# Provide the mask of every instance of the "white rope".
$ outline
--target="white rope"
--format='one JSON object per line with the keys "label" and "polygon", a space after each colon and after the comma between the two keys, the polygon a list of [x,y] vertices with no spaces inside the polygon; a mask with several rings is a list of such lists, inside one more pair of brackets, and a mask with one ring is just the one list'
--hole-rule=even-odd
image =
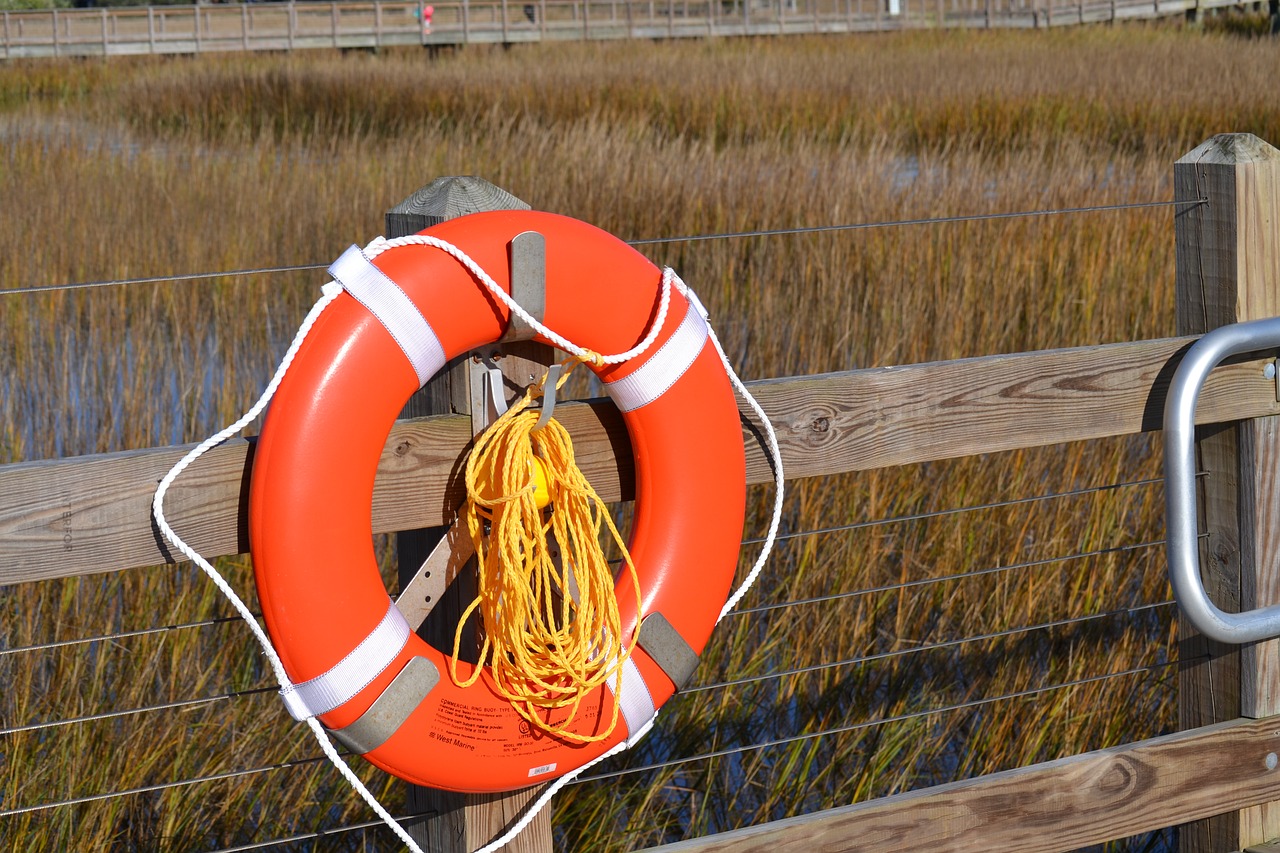
{"label": "white rope", "polygon": [[[734,387],[745,399],[764,428],[768,442],[768,449],[771,456],[775,487],[774,506],[767,534],[757,561],[739,586],[726,602],[717,619],[717,624],[734,609],[745,594],[755,583],[770,555],[777,536],[783,509],[784,493],[784,474],[781,455],[774,428],[763,409],[747,389],[734,370],[713,329],[708,322],[708,334]],[[684,287],[677,277],[678,286]]]}
{"label": "white rope", "polygon": [[[370,261],[386,250],[407,245],[421,245],[437,248],[455,258],[516,315],[558,348],[579,357],[589,350],[572,342],[546,326],[521,306],[482,268],[469,256],[454,245],[440,239],[424,235],[412,235],[388,240],[382,237],[375,238],[364,250]],[[643,353],[655,340],[664,325],[669,306],[670,292],[674,282],[679,280],[673,270],[666,268],[663,272],[659,309],[646,337],[633,348],[622,353],[603,356],[603,364],[616,364],[623,363]],[[688,290],[681,282],[682,294]]]}
{"label": "white rope", "polygon": [[[275,393],[301,345],[319,316],[343,290],[339,284],[330,281],[322,289],[323,295],[311,309],[261,397],[242,417],[192,450],[169,471],[158,486],[151,508],[160,531],[183,555],[199,566],[236,609],[261,645],[283,692],[294,687],[267,633],[219,571],[179,537],[167,522],[163,506],[167,491],[185,469],[206,452],[240,432],[263,411]],[[764,546],[753,568],[724,606],[716,623],[732,610],[756,580],[770,554],[780,522],[784,489],[781,456],[774,431],[766,414],[735,373],[709,322],[707,332],[735,389],[744,397],[765,429],[773,462],[776,489],[773,515]],[[477,263],[456,246],[433,237],[418,235],[387,240],[379,236],[364,249],[369,260],[386,250],[405,245],[423,245],[440,249],[460,262],[514,313],[554,345],[577,356],[587,352],[541,323],[516,302]],[[474,853],[492,853],[510,842],[535,818],[556,793],[592,766],[633,746],[651,729],[657,713],[643,728],[589,762],[555,780],[507,832]],[[392,829],[410,851],[423,853],[422,849],[380,803],[339,756],[322,724],[313,716],[306,720],[327,758],[387,826]],[[659,310],[646,337],[629,351],[604,357],[604,363],[617,364],[639,356],[656,340],[665,321],[673,286],[706,316],[697,296],[670,268],[663,269]]]}
{"label": "white rope", "polygon": [[[168,472],[157,488],[152,505],[153,514],[159,528],[178,550],[202,569],[234,607],[249,627],[263,650],[283,691],[292,689],[293,685],[268,635],[240,597],[216,568],[186,543],[168,524],[163,506],[168,489],[180,474],[201,455],[235,435],[261,413],[272,398],[302,343],[317,319],[343,290],[337,284],[327,284],[323,289],[323,294],[308,313],[269,384],[253,407],[235,422],[193,449]],[[403,828],[378,801],[336,752],[320,722],[313,717],[306,719],[323,752],[353,788],[397,835],[413,853],[424,853]]]}

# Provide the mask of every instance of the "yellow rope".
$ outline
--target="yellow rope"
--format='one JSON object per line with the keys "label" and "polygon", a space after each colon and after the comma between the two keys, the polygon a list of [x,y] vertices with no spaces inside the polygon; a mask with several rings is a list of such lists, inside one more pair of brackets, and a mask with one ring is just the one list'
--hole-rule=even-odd
{"label": "yellow rope", "polygon": [[[639,623],[624,642],[613,577],[598,540],[604,524],[620,547],[636,594],[636,614],[640,613],[641,595],[636,569],[607,508],[576,465],[569,433],[553,418],[534,432],[540,413],[528,407],[542,392],[540,384],[531,389],[478,438],[465,466],[467,496],[464,513],[476,551],[479,570],[478,595],[464,611],[455,634],[451,673],[455,682],[467,688],[477,680],[483,667],[488,664],[497,691],[533,726],[569,740],[589,742],[607,739],[617,725],[618,701],[606,730],[592,736],[568,731],[583,700],[595,689],[614,679],[616,695],[621,686],[622,666],[637,642]],[[464,624],[479,609],[484,634],[478,666],[468,680],[459,678],[457,667]],[[556,387],[561,387],[574,366],[601,358],[592,353],[569,359]],[[551,722],[552,711],[568,708],[566,719]],[[545,475],[546,493],[538,489],[538,474]],[[558,561],[549,542],[558,544]]]}

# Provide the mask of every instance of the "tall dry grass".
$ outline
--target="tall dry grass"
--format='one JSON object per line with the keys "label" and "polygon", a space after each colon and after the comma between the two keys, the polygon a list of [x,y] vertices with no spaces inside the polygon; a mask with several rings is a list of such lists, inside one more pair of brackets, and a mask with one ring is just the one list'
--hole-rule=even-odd
{"label": "tall dry grass", "polygon": [[[480,174],[531,202],[639,238],[1168,200],[1172,162],[1213,132],[1246,131],[1280,142],[1280,112],[1268,96],[1280,59],[1269,46],[1172,28],[1116,27],[1047,33],[939,34],[471,49],[431,61],[416,52],[10,64],[0,67],[0,288],[324,262],[379,232],[383,211],[438,174]],[[557,835],[567,850],[623,850],[780,817],[1148,736],[1173,725],[1171,614],[1160,553],[1160,487],[1138,482],[1158,473],[1146,438],[1023,451],[798,482],[790,490],[782,543],[748,608],[848,592],[843,599],[733,616],[720,627],[698,675],[702,686],[761,676],[748,684],[689,691],[664,708],[658,733],[612,768],[637,767],[774,740],[784,743],[572,786],[556,805]],[[743,375],[753,379],[1172,334],[1172,209],[1154,209],[658,245],[645,250],[697,288]],[[197,706],[0,734],[0,811],[250,768],[264,772],[0,817],[0,836],[29,849],[193,850],[287,837],[368,817],[331,770],[319,762],[269,769],[313,756],[307,736],[287,724],[243,627],[219,621],[145,635],[0,655],[3,728],[257,690]],[[290,273],[0,297],[0,463],[201,439],[240,413],[257,394],[321,283],[320,273]],[[228,611],[199,576],[182,566],[6,589],[0,595],[0,650],[216,619]],[[377,829],[325,839],[325,849],[383,849],[391,837]],[[749,532],[763,529],[768,495],[752,494]],[[252,588],[247,560],[225,561],[238,589]],[[937,515],[1051,493],[1064,497]],[[851,663],[782,677],[765,676],[839,661]],[[366,770],[390,798],[396,786]]]}

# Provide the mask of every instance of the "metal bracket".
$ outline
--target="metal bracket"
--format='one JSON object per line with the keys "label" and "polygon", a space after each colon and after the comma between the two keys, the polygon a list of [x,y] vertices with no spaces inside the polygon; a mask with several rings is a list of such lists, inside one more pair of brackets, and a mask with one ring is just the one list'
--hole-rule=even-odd
{"label": "metal bracket", "polygon": [[1252,642],[1280,635],[1280,604],[1238,613],[1225,613],[1212,602],[1203,586],[1199,558],[1195,464],[1195,411],[1198,395],[1210,371],[1229,356],[1280,347],[1280,317],[1223,326],[1204,335],[1188,349],[1171,380],[1164,414],[1167,551],[1171,584],[1181,609],[1197,630],[1214,640],[1236,644]]}
{"label": "metal bracket", "polygon": [[[502,369],[497,363],[503,356],[500,345],[534,340],[537,333],[522,317],[512,311],[506,331],[493,345],[473,352],[469,371],[473,435],[477,435],[507,410],[507,392]],[[546,305],[545,237],[537,231],[527,231],[516,235],[508,244],[510,272],[510,294],[513,300],[539,322],[544,321]],[[516,381],[516,385],[522,387],[525,383]]]}
{"label": "metal bracket", "polygon": [[[544,319],[546,304],[546,280],[545,237],[536,231],[527,231],[515,236],[508,245],[510,269],[510,294],[514,301],[541,323]],[[499,342],[530,340],[536,336],[535,329],[513,312],[508,327]]]}
{"label": "metal bracket", "polygon": [[404,667],[365,712],[352,723],[340,729],[329,730],[331,735],[346,747],[359,754],[369,753],[383,744],[402,726],[440,680],[440,674],[435,665],[427,658],[415,655]]}

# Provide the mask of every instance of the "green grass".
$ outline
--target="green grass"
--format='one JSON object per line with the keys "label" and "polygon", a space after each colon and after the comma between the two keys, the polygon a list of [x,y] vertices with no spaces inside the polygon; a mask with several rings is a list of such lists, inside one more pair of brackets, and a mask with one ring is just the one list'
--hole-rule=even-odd
{"label": "green grass", "polygon": [[[417,52],[9,63],[0,67],[0,288],[329,262],[347,245],[378,234],[385,210],[439,174],[480,174],[538,207],[573,214],[629,239],[1169,200],[1173,162],[1214,132],[1247,131],[1280,142],[1280,110],[1270,96],[1280,57],[1269,44],[1174,27],[1111,27],[1035,33],[932,34],[469,49],[432,60]],[[746,606],[876,588],[832,603],[732,617],[719,628],[697,677],[704,684],[859,657],[873,660],[672,699],[654,737],[614,766],[636,766],[888,718],[902,721],[571,787],[555,804],[557,835],[568,850],[622,850],[795,814],[1150,736],[1174,725],[1173,667],[935,714],[930,711],[1170,660],[1171,607],[1026,632],[1015,629],[1166,600],[1160,548],[1104,551],[1162,536],[1160,487],[1136,486],[786,539]],[[759,378],[1172,335],[1173,217],[1170,207],[1126,211],[662,245],[644,250],[697,288],[743,377]],[[235,417],[255,398],[324,278],[314,271],[0,297],[0,463],[199,440]],[[0,656],[0,725],[7,727],[249,690],[266,692],[205,705],[0,736],[0,810],[307,758],[315,747],[283,714],[243,626],[222,622],[138,637]],[[184,850],[253,842],[368,819],[367,811],[323,763],[0,818],[0,834],[32,849]],[[794,532],[1136,481],[1159,472],[1149,439],[1135,437],[795,482],[783,529]],[[206,619],[229,612],[202,578],[183,566],[8,588],[0,594],[0,649]],[[387,848],[390,834],[376,829],[324,843],[335,849]],[[764,529],[769,494],[752,492],[748,534]],[[247,559],[225,561],[237,589],[252,589]],[[1034,565],[914,587],[903,584],[1023,563]],[[997,635],[976,643],[905,652],[973,635]],[[365,769],[394,804],[397,784]]]}

